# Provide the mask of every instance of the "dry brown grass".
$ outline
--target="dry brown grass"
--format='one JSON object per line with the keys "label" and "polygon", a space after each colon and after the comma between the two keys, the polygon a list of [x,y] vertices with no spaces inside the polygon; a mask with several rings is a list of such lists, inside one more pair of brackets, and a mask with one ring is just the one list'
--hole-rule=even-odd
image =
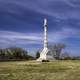
{"label": "dry brown grass", "polygon": [[42,63],[34,61],[18,61],[14,62],[0,62],[0,80],[80,80],[80,61],[54,61]]}

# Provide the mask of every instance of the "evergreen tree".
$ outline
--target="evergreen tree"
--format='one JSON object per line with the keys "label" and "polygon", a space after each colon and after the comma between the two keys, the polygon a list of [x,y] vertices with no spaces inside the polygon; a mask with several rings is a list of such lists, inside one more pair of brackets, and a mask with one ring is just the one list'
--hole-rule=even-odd
{"label": "evergreen tree", "polygon": [[40,57],[40,52],[38,50],[36,54],[36,59]]}

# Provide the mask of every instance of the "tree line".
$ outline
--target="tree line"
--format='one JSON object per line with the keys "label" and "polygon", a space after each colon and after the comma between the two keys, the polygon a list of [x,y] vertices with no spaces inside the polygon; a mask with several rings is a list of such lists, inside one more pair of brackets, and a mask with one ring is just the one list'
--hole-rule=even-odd
{"label": "tree line", "polygon": [[[34,57],[29,55],[28,51],[25,50],[21,48],[17,47],[9,47],[11,48],[0,49],[0,61],[13,60],[32,60],[36,59],[40,57],[40,53],[38,50],[36,53],[35,59]],[[55,44],[51,46],[50,44],[49,49],[50,50],[48,55],[50,55],[56,60],[80,60],[80,56],[75,57],[77,56],[70,56],[68,52],[62,52],[64,48],[65,48],[67,47],[63,44]]]}
{"label": "tree line", "polygon": [[33,59],[33,57],[29,55],[28,56],[28,52],[21,48],[17,47],[12,47],[10,48],[0,49],[0,58],[1,62],[3,60],[26,60]]}
{"label": "tree line", "polygon": [[[59,44],[50,45],[49,47],[49,51],[50,50],[48,55],[54,56],[52,57],[56,60],[80,60],[80,56],[70,56],[70,53],[66,52],[61,52],[65,49],[63,48],[66,48],[66,45],[64,44],[59,43]],[[39,58],[40,57],[40,53],[41,52],[37,51],[36,56],[36,58]]]}

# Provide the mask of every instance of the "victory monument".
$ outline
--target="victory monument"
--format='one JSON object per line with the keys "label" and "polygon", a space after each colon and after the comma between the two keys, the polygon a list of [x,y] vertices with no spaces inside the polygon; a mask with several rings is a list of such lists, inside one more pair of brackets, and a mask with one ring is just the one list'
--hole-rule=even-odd
{"label": "victory monument", "polygon": [[44,22],[44,43],[42,53],[41,51],[40,56],[37,60],[37,61],[48,60],[47,55],[49,51],[48,46],[48,37],[47,30],[48,24],[47,23],[47,19],[45,17]]}

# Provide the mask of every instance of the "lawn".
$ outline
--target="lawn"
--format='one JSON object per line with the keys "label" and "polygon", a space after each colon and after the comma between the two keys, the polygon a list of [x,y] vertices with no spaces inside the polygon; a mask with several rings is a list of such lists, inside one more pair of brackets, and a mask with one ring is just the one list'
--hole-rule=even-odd
{"label": "lawn", "polygon": [[77,61],[55,61],[40,63],[42,62],[30,61],[23,61],[7,62],[0,62],[0,80],[80,80],[80,61],[76,60]]}

